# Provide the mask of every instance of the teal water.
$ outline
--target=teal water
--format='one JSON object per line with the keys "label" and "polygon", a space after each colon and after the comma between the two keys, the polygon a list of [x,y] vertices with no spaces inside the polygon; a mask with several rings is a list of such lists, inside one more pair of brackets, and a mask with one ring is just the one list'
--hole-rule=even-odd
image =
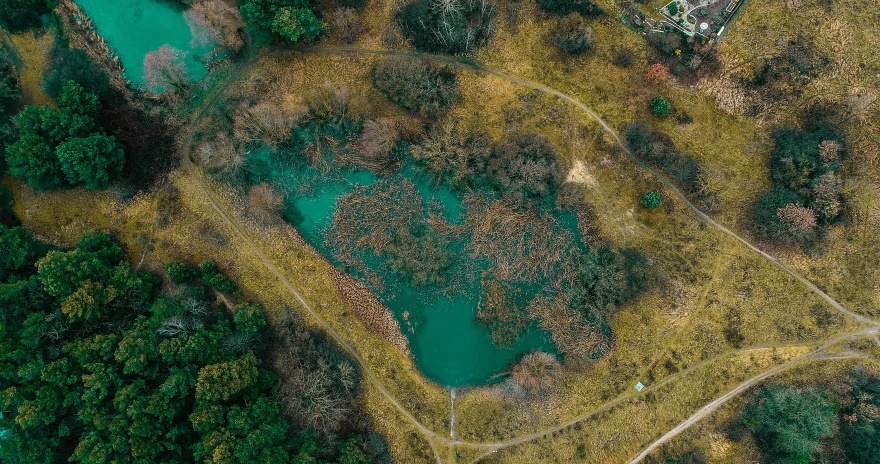
{"label": "teal water", "polygon": [[[556,352],[548,333],[533,326],[509,348],[500,348],[491,341],[488,329],[475,320],[479,291],[479,278],[452,295],[437,295],[432,289],[415,288],[395,274],[388,272],[382,274],[386,285],[372,289],[395,315],[409,341],[416,364],[426,377],[443,385],[454,388],[492,382],[523,354],[536,350]],[[259,149],[251,152],[248,158],[249,183],[272,182],[286,195],[286,216],[309,243],[335,263],[339,262],[324,242],[324,233],[332,226],[338,198],[350,192],[357,186],[368,186],[380,180],[367,170],[347,170],[322,178],[308,165],[279,166],[268,149]],[[406,166],[394,179],[407,179],[413,182],[426,204],[432,199],[440,204],[447,220],[454,223],[460,220],[462,200],[443,186],[435,187],[429,179],[419,175],[413,166]],[[379,270],[382,259],[377,258],[366,263],[373,270]],[[347,270],[357,277],[363,278],[356,270]]]}
{"label": "teal water", "polygon": [[194,49],[190,44],[192,37],[190,29],[183,16],[186,8],[181,4],[168,0],[74,0],[91,19],[97,30],[119,57],[124,67],[127,78],[134,83],[143,84],[143,60],[147,53],[157,50],[164,45],[168,45],[186,53],[186,65],[190,75],[195,80],[201,79],[207,72],[205,64],[199,60],[200,56],[210,50],[205,48]]}

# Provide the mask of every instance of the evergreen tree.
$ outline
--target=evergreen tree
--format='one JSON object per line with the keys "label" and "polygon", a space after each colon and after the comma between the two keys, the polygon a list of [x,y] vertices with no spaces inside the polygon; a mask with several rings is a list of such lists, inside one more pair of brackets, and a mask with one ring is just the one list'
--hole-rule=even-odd
{"label": "evergreen tree", "polygon": [[825,393],[813,390],[803,390],[790,387],[773,386],[763,388],[748,405],[742,414],[742,420],[746,427],[754,436],[762,452],[770,461],[794,464],[808,464],[812,461],[821,439],[832,434],[836,409]]}

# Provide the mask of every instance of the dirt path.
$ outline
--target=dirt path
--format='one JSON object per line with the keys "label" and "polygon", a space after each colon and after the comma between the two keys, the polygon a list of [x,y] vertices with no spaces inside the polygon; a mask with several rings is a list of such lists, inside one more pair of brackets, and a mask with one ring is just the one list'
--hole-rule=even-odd
{"label": "dirt path", "polygon": [[[801,361],[809,360],[831,345],[827,344],[806,354],[763,372],[745,381],[732,390],[703,407],[691,416],[646,447],[641,453],[628,463],[635,464],[640,462],[660,446],[681,433],[707,416],[738,395],[768,378],[784,371]],[[876,362],[871,358],[857,354],[852,355],[814,359],[818,360],[836,360],[841,359],[864,358]]]}
{"label": "dirt path", "polygon": [[451,408],[450,419],[450,435],[451,439],[456,440],[458,439],[457,435],[455,431],[456,418],[455,407],[455,402],[457,394],[456,389],[452,388],[454,389],[450,389]]}

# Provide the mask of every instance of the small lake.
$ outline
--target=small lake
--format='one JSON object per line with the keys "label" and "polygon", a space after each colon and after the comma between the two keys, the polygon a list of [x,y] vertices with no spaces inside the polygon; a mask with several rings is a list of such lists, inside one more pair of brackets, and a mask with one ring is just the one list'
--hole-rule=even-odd
{"label": "small lake", "polygon": [[191,77],[195,80],[201,79],[207,72],[205,65],[199,59],[200,55],[210,50],[203,48],[195,49],[191,46],[192,34],[183,14],[185,6],[172,0],[74,0],[76,4],[87,14],[100,34],[119,57],[124,67],[127,78],[134,83],[143,85],[143,60],[146,55],[164,45],[168,45],[186,53],[186,65]]}
{"label": "small lake", "polygon": [[[509,347],[501,348],[492,342],[489,329],[475,320],[480,291],[479,274],[485,267],[473,269],[471,284],[452,294],[439,295],[429,289],[415,288],[404,279],[392,273],[383,273],[384,286],[371,288],[395,315],[409,341],[416,364],[426,377],[445,386],[454,388],[493,382],[524,354],[536,350],[556,352],[548,333],[532,325]],[[187,66],[193,78],[198,79],[206,75],[206,68],[198,58],[209,50],[191,48],[191,31],[183,16],[184,6],[172,1],[148,0],[75,0],[123,63],[128,79],[137,84],[143,84],[143,60],[146,54],[166,44],[187,53]],[[338,266],[344,267],[325,244],[325,233],[332,226],[338,198],[352,192],[356,187],[373,185],[380,179],[365,169],[343,169],[331,178],[317,178],[316,170],[307,165],[279,164],[267,148],[253,150],[246,160],[250,184],[269,182],[285,193],[286,217],[299,231],[308,242]],[[431,180],[421,175],[410,164],[394,177],[395,181],[411,181],[427,204],[432,200],[442,206],[446,221],[460,221],[462,199],[443,186],[436,187]],[[371,269],[382,269],[383,258],[367,263]],[[354,276],[364,281],[365,276],[348,269]],[[309,186],[307,194],[301,191],[304,184]],[[460,249],[460,259],[468,259]]]}
{"label": "small lake", "polygon": [[[478,273],[486,268],[471,271],[477,274],[472,283],[451,294],[438,295],[431,288],[415,287],[395,273],[384,271],[381,257],[367,262],[369,269],[381,273],[384,285],[370,288],[395,315],[409,341],[416,364],[426,377],[445,386],[453,388],[493,382],[524,354],[537,350],[555,353],[555,348],[548,333],[533,325],[509,347],[502,348],[492,343],[489,330],[475,319],[480,289]],[[315,171],[309,164],[279,166],[277,159],[267,148],[251,151],[246,163],[251,184],[266,182],[274,184],[279,191],[296,192],[287,194],[285,200],[286,216],[308,242],[338,266],[345,268],[334,255],[334,250],[326,245],[325,234],[332,225],[339,198],[354,191],[357,186],[371,186],[381,179],[364,169],[345,169],[332,178],[314,179]],[[460,220],[462,199],[452,193],[444,186],[435,187],[430,179],[420,174],[414,166],[408,165],[392,178],[392,182],[411,181],[427,205],[432,200],[441,205],[446,219],[452,223]],[[345,269],[360,280],[366,280],[356,270]],[[468,260],[467,254],[457,249],[458,259]],[[303,184],[310,184],[304,194]]]}

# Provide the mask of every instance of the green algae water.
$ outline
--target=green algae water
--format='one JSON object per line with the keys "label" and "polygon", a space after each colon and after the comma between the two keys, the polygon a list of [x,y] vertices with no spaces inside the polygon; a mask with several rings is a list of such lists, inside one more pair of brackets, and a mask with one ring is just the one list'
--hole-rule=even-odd
{"label": "green algae water", "polygon": [[190,29],[183,16],[186,7],[174,1],[152,0],[74,0],[91,19],[98,32],[119,57],[124,67],[127,78],[137,84],[143,84],[143,60],[146,55],[164,45],[168,45],[186,53],[186,66],[191,77],[195,80],[201,79],[207,72],[205,64],[199,60],[200,55],[209,51],[204,48],[195,48],[191,46],[192,35]]}
{"label": "green algae water", "polygon": [[[394,273],[386,272],[382,274],[384,285],[371,288],[395,315],[409,341],[416,364],[429,379],[451,388],[491,383],[523,354],[537,350],[556,353],[548,333],[532,325],[511,347],[501,348],[495,345],[490,338],[488,329],[475,320],[479,293],[479,281],[464,286],[452,294],[440,294],[412,284]],[[381,179],[364,169],[346,169],[331,176],[322,176],[308,163],[281,166],[268,148],[253,150],[248,156],[247,165],[250,185],[269,181],[285,194],[285,215],[309,243],[336,264],[363,281],[365,275],[342,265],[326,242],[326,233],[333,223],[339,198],[361,187],[374,185]],[[460,219],[462,200],[443,186],[436,187],[412,166],[407,166],[389,180],[393,182],[411,181],[426,204],[432,200],[441,206],[447,220],[454,222]],[[380,258],[368,260],[369,269],[380,269]],[[461,250],[457,250],[457,259],[468,259]]]}

